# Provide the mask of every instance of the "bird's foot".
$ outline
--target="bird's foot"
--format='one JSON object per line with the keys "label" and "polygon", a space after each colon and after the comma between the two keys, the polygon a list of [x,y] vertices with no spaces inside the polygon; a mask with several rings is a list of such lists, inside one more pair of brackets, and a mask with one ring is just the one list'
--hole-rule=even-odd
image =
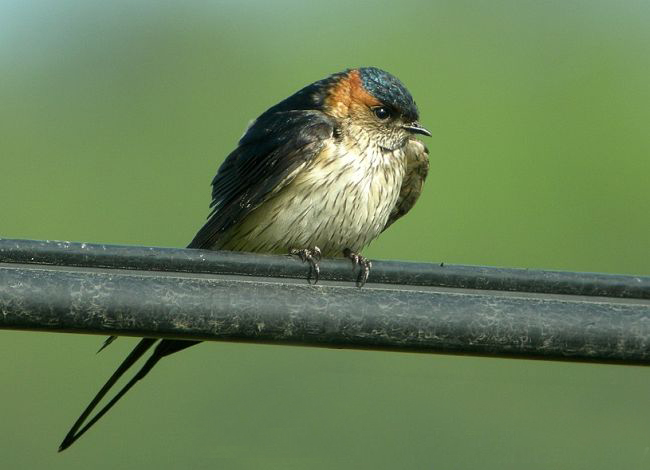
{"label": "bird's foot", "polygon": [[363,287],[367,281],[372,265],[371,261],[357,253],[354,252],[346,247],[343,252],[344,256],[352,261],[353,267],[353,271],[357,265],[361,268],[356,282],[357,287]]}
{"label": "bird's foot", "polygon": [[[307,279],[310,284],[315,284],[319,281],[320,272],[319,263],[321,259],[321,250],[316,246],[312,249],[290,249],[290,255],[294,255],[299,257],[302,262],[308,262],[310,266],[310,270]],[[311,282],[313,276],[314,282]]]}

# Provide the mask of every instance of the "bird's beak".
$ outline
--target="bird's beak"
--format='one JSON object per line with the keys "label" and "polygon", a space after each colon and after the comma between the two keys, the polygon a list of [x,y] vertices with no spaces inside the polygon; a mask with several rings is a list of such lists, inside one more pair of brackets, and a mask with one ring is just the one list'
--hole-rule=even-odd
{"label": "bird's beak", "polygon": [[417,122],[414,122],[408,125],[404,125],[403,128],[407,131],[414,134],[419,134],[431,137],[432,135],[430,131],[423,127]]}

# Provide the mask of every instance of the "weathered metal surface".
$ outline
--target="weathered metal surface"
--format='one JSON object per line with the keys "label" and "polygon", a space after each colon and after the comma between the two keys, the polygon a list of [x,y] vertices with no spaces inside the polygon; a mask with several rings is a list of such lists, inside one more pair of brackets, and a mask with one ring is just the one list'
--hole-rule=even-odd
{"label": "weathered metal surface", "polygon": [[363,289],[356,288],[348,261],[323,261],[321,283],[315,286],[306,284],[307,267],[288,257],[190,250],[1,240],[0,253],[0,328],[67,332],[257,342],[343,348],[353,348],[645,364],[650,364],[650,278],[643,277],[444,266],[417,263],[375,262],[370,281]]}

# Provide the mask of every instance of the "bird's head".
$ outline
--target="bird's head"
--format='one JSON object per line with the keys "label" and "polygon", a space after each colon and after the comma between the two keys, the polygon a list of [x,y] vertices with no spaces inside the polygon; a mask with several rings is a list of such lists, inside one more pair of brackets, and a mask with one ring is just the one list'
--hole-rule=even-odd
{"label": "bird's head", "polygon": [[416,104],[406,87],[394,76],[380,69],[373,67],[364,67],[350,70],[334,75],[321,82],[325,95],[322,101],[322,111],[340,120],[343,124],[364,132],[381,147],[392,150],[402,146],[415,134],[431,136],[430,132],[418,123],[419,116]]}

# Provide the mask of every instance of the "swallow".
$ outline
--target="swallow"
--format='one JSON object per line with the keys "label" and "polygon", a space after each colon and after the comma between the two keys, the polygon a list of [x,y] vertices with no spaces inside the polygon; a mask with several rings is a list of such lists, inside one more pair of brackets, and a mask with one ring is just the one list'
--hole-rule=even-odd
{"label": "swallow", "polygon": [[[208,219],[187,248],[215,250],[228,250],[296,255],[310,265],[310,275],[318,281],[320,257],[344,256],[360,267],[357,285],[362,286],[368,277],[372,263],[360,254],[361,250],[413,207],[420,195],[429,169],[429,152],[418,136],[432,136],[420,123],[416,103],[406,87],[393,75],[374,66],[346,70],[310,84],[267,110],[251,123],[235,148],[223,162],[212,182],[212,203]],[[61,443],[59,451],[66,449],[88,430],[164,357],[199,343],[200,341],[142,338],[81,414]],[[105,406],[86,422],[92,412],[122,375],[157,342],[157,346],[139,371]],[[102,349],[112,341],[112,336],[103,344]]]}

